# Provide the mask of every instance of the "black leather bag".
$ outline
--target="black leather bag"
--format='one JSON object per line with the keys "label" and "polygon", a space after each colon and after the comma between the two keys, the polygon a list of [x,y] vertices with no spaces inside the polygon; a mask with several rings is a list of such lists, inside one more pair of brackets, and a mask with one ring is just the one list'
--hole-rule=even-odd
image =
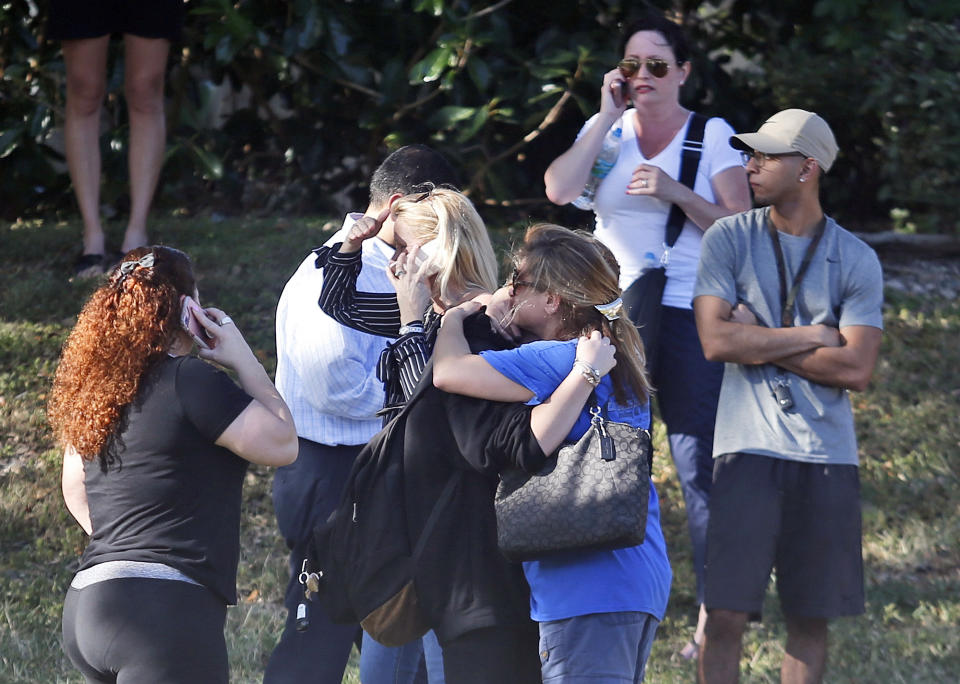
{"label": "black leather bag", "polygon": [[[661,302],[667,278],[665,265],[647,270],[623,292],[622,298],[627,315],[637,327],[643,341],[648,371],[656,368],[661,310]],[[679,182],[693,189],[701,155],[704,131],[707,118],[695,112],[691,117],[682,149]],[[682,230],[686,217],[682,209],[674,203],[671,207],[665,230],[665,243],[667,259],[670,250],[676,242]]]}
{"label": "black leather bag", "polygon": [[656,365],[660,321],[662,306],[661,302],[667,278],[665,268],[659,267],[647,270],[622,293],[622,301],[629,318],[637,327],[643,342],[646,359],[647,368],[652,370]]}
{"label": "black leather bag", "polygon": [[578,442],[562,446],[539,472],[532,474],[517,470],[503,471],[495,499],[499,549],[509,559],[515,561],[540,559],[563,551],[588,550],[607,550],[638,545],[644,541],[650,484],[651,440],[649,431],[606,419],[599,408],[593,405],[591,426]]}

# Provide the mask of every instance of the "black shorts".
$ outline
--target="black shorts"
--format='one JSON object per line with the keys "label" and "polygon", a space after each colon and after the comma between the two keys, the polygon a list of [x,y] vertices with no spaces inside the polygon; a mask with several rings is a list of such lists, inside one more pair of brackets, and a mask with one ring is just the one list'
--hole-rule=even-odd
{"label": "black shorts", "polygon": [[740,452],[716,458],[709,510],[706,575],[706,608],[750,613],[755,619],[761,612],[771,569],[776,568],[777,588],[784,614],[798,617],[829,618],[863,614],[864,604],[859,473],[857,466],[805,463]]}
{"label": "black shorts", "polygon": [[93,38],[116,34],[129,34],[146,38],[164,38],[172,42],[179,39],[185,13],[183,0],[49,0],[48,37],[55,40],[69,40]]}

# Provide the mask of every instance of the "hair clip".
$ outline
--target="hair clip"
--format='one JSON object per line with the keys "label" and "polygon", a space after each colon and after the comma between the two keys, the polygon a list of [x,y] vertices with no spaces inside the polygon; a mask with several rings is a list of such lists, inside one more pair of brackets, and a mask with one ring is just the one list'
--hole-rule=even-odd
{"label": "hair clip", "polygon": [[622,299],[618,297],[618,298],[606,304],[594,305],[594,308],[598,310],[608,321],[611,321],[619,319],[622,311]]}
{"label": "hair clip", "polygon": [[119,265],[118,270],[120,276],[126,276],[136,269],[138,266],[146,268],[152,267],[155,262],[155,257],[153,251],[136,260],[124,261]]}

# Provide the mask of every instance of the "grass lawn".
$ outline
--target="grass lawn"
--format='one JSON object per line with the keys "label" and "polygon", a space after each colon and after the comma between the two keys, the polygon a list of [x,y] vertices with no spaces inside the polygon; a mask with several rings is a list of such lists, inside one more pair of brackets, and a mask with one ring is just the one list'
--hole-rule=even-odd
{"label": "grass lawn", "polygon": [[[955,496],[960,482],[960,305],[955,301],[911,298],[888,291],[881,359],[869,391],[852,395],[861,450],[867,613],[863,618],[840,620],[832,626],[827,682],[892,683],[960,682],[960,497]],[[59,486],[60,456],[52,443],[43,413],[60,347],[94,283],[68,283],[80,236],[79,225],[38,221],[0,227],[0,682],[81,682],[59,646],[61,604],[86,538],[63,506]],[[186,250],[195,261],[203,301],[229,311],[270,373],[275,367],[273,314],[283,284],[310,249],[324,241],[324,219],[194,219],[184,216],[159,220],[151,227],[155,240]],[[285,548],[275,529],[268,471],[254,466],[246,479],[239,578],[240,604],[229,611],[227,633],[233,682],[258,682],[283,622],[282,593],[286,581]],[[665,530],[675,574],[670,607],[649,661],[647,682],[693,682],[695,667],[675,655],[692,633],[694,593],[682,499],[666,447],[662,424],[655,431],[657,453],[655,477],[661,493]],[[777,682],[784,632],[775,597],[769,595],[765,622],[748,632],[742,664],[743,682]],[[520,226],[496,231],[495,239],[501,247],[520,236]],[[110,226],[113,244],[119,244],[119,226]],[[344,681],[357,682],[354,663]]]}

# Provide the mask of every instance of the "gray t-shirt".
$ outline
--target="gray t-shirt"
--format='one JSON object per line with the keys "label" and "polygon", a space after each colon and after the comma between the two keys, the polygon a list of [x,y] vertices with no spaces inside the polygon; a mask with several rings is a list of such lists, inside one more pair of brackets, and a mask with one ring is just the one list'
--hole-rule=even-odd
{"label": "gray t-shirt", "polygon": [[[798,461],[837,464],[859,464],[851,407],[846,390],[815,383],[770,364],[752,365],[726,363],[719,401],[714,442],[714,458],[727,453],[745,452]],[[864,326],[882,328],[882,270],[874,250],[828,217],[823,235],[800,286],[794,309],[794,325],[826,324],[833,327]],[[708,295],[719,297],[733,305],[744,303],[753,311],[762,326],[777,327],[781,318],[780,289],[774,249],[767,227],[768,208],[760,208],[718,220],[704,235],[694,297]],[[779,237],[785,259],[788,289],[791,285],[811,239],[780,233]],[[795,406],[784,412],[772,392],[779,377],[787,383]]]}

